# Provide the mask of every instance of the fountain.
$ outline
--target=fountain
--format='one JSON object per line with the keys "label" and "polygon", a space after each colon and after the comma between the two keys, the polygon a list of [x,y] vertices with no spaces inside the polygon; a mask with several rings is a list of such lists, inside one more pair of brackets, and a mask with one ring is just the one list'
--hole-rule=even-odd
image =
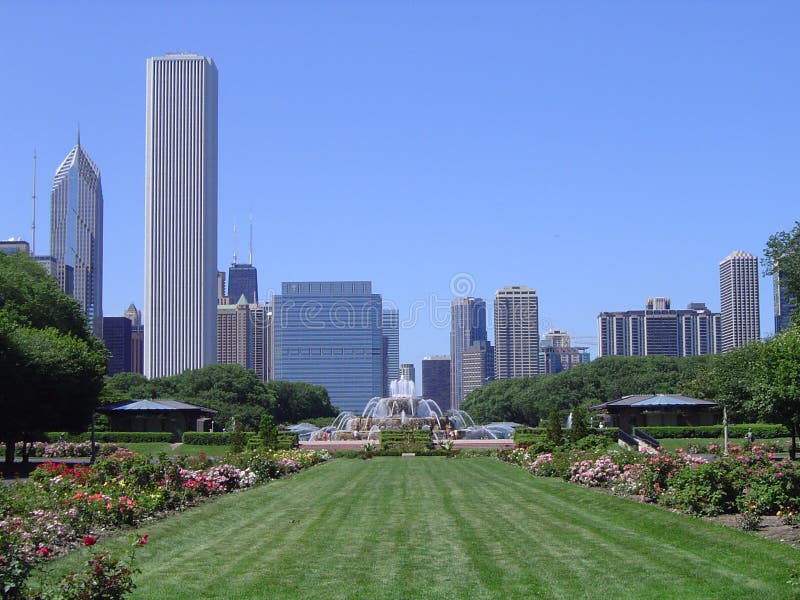
{"label": "fountain", "polygon": [[487,439],[510,438],[514,429],[503,424],[492,424],[485,426],[477,426],[469,415],[461,410],[443,411],[435,401],[416,396],[414,382],[409,380],[401,379],[390,382],[390,397],[375,397],[369,400],[360,415],[352,412],[343,412],[338,415],[330,426],[311,432],[307,438],[311,441],[336,441],[365,440],[377,442],[380,432],[384,430],[416,429],[430,431],[434,442],[439,443],[448,439]]}

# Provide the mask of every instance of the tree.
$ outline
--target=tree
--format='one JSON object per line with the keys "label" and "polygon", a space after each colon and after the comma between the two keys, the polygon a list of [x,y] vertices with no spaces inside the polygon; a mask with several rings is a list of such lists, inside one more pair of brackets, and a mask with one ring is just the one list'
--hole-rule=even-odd
{"label": "tree", "polygon": [[549,443],[553,446],[558,446],[563,442],[563,437],[560,414],[557,408],[553,407],[548,414],[547,425],[547,431],[546,436]]}
{"label": "tree", "polygon": [[277,448],[278,444],[278,431],[271,416],[267,414],[263,414],[260,420],[258,434],[262,447],[267,450],[273,450]]}
{"label": "tree", "polygon": [[579,405],[572,409],[572,419],[571,428],[569,432],[569,438],[571,442],[576,442],[590,434],[588,424],[589,416],[585,406]]}
{"label": "tree", "polygon": [[[796,221],[794,227],[788,232],[781,231],[774,234],[768,239],[762,262],[767,275],[779,274],[780,283],[785,289],[790,297],[796,300],[800,297],[800,221]],[[792,314],[792,322],[796,324],[800,323],[800,313],[796,309]]]}
{"label": "tree", "polygon": [[321,417],[335,417],[339,412],[331,403],[327,391],[324,387],[303,382],[273,381],[265,383],[266,389],[271,393],[274,399],[274,405],[271,412],[278,423],[296,423],[307,419]]}
{"label": "tree", "polygon": [[89,333],[84,317],[76,301],[62,293],[53,279],[29,257],[19,254],[12,255],[0,254],[0,390],[0,436],[6,446],[5,469],[12,472],[16,441],[30,442],[47,430],[85,431],[102,390],[107,355],[102,343]]}
{"label": "tree", "polygon": [[797,445],[796,440],[800,423],[800,327],[794,326],[787,331],[776,336],[767,342],[754,344],[759,349],[754,368],[752,405],[760,418],[770,422],[782,423],[789,429],[792,439],[790,450],[790,456],[793,460],[796,456]]}

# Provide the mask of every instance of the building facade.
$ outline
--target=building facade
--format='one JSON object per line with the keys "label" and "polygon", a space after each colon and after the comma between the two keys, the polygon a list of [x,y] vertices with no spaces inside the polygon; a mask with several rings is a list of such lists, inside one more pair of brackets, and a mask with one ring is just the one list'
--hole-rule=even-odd
{"label": "building facade", "polygon": [[189,54],[171,54],[147,59],[145,202],[145,376],[150,377],[168,376],[213,363],[216,357],[217,267],[217,69],[210,58]]}
{"label": "building facade", "polygon": [[760,339],[759,284],[758,259],[754,255],[741,251],[734,251],[720,262],[719,268],[720,276],[721,320],[722,336],[722,352],[739,348]]}
{"label": "building facade", "polygon": [[141,322],[141,313],[132,302],[123,314],[127,318],[131,321],[131,372],[141,374],[143,374],[144,333],[144,328]]}
{"label": "building facade", "polygon": [[449,356],[428,356],[423,358],[422,363],[422,395],[424,398],[434,400],[439,406],[444,411],[450,410],[451,393],[450,389],[451,377],[451,361]]}
{"label": "building facade", "polygon": [[495,379],[504,379],[533,376],[539,374],[539,346],[538,301],[536,291],[525,286],[508,286],[496,291],[494,309],[495,367]]}
{"label": "building facade", "polygon": [[659,355],[677,357],[721,353],[722,342],[720,313],[712,313],[703,303],[690,303],[686,309],[671,309],[669,299],[664,298],[665,302],[647,302],[646,307],[659,306],[664,308],[627,311],[603,312],[598,315],[598,357],[616,355],[625,356],[642,356]]}
{"label": "building facade", "polygon": [[493,380],[495,367],[494,362],[494,350],[490,342],[486,341],[476,341],[466,350],[462,354],[462,385],[464,397],[474,390],[479,388],[487,382]]}
{"label": "building facade", "polygon": [[554,345],[559,343],[560,340],[549,338],[544,334],[540,343],[540,374],[556,374],[570,369],[580,364],[584,364],[590,362],[590,356],[588,351],[588,347],[573,347],[570,345]]}
{"label": "building facade", "polygon": [[282,293],[273,297],[273,366],[275,380],[302,381],[325,387],[333,404],[341,410],[360,413],[371,398],[383,395],[383,365],[382,302],[380,295],[372,293],[371,281],[333,281],[329,282],[283,282]]}
{"label": "building facade", "polygon": [[131,340],[131,322],[128,318],[124,317],[104,317],[103,322],[103,338],[104,344],[109,353],[109,357],[107,363],[107,375],[115,375],[119,373],[132,372],[131,351],[132,347]]}
{"label": "building facade", "polygon": [[258,303],[257,280],[257,268],[251,264],[238,264],[234,263],[229,266],[227,283],[229,303],[233,304],[237,303],[243,294],[249,304],[254,304]]}
{"label": "building facade", "polygon": [[13,238],[9,240],[0,240],[0,253],[12,254],[20,252],[26,255],[30,255],[30,247],[27,241]]}
{"label": "building facade", "polygon": [[96,337],[102,339],[103,312],[102,308],[103,266],[103,198],[100,171],[83,149],[78,135],[76,143],[56,171],[51,189],[50,236],[50,253],[56,264],[56,278],[62,290],[77,300],[86,316],[89,328]]}
{"label": "building facade", "polygon": [[254,370],[253,351],[254,347],[253,338],[253,320],[251,316],[250,306],[244,297],[240,297],[239,301],[235,304],[219,305],[217,309],[217,349],[216,362],[220,364],[237,364],[249,370]]}
{"label": "building facade", "polygon": [[404,363],[400,364],[399,373],[399,379],[415,382],[416,384],[416,376],[415,365],[412,363]]}
{"label": "building facade", "polygon": [[450,339],[451,361],[451,396],[450,405],[452,409],[458,409],[464,397],[462,378],[463,374],[462,365],[462,355],[475,341],[487,341],[486,322],[486,304],[483,299],[470,297],[458,297],[451,302],[451,328]]}
{"label": "building facade", "polygon": [[383,397],[389,397],[389,384],[390,382],[401,378],[401,367],[399,361],[399,310],[390,308],[383,308],[382,317],[383,345],[384,375]]}

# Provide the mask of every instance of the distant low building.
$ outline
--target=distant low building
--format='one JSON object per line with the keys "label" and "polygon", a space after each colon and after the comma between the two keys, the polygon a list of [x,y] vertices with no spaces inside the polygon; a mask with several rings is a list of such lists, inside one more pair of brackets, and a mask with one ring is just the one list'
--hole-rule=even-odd
{"label": "distant low building", "polygon": [[186,431],[210,431],[211,419],[217,411],[207,408],[193,405],[172,399],[165,399],[153,400],[143,399],[141,400],[128,400],[100,406],[96,411],[109,417],[110,430],[117,431],[171,432],[173,441],[180,441],[182,434]]}
{"label": "distant low building", "polygon": [[0,241],[0,253],[12,254],[19,252],[28,255],[30,254],[30,247],[27,241],[11,239],[9,240],[4,240]]}
{"label": "distant low building", "polygon": [[593,411],[597,412],[606,425],[617,427],[629,433],[635,428],[646,426],[698,426],[713,425],[719,423],[719,414],[717,410],[717,403],[680,395],[649,394],[647,395],[632,395],[591,407]]}

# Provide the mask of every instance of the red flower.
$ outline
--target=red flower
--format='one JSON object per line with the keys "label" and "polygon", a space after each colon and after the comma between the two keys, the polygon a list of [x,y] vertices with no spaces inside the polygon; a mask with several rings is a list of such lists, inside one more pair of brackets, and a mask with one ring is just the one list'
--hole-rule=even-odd
{"label": "red flower", "polygon": [[137,545],[142,546],[146,544],[150,535],[146,534],[139,538],[138,542],[137,540]]}
{"label": "red flower", "polygon": [[49,556],[50,552],[46,547],[40,547],[40,548],[36,550],[36,554],[40,556],[45,557]]}
{"label": "red flower", "polygon": [[94,545],[97,541],[95,537],[87,535],[82,538],[82,541],[85,546],[89,546]]}

